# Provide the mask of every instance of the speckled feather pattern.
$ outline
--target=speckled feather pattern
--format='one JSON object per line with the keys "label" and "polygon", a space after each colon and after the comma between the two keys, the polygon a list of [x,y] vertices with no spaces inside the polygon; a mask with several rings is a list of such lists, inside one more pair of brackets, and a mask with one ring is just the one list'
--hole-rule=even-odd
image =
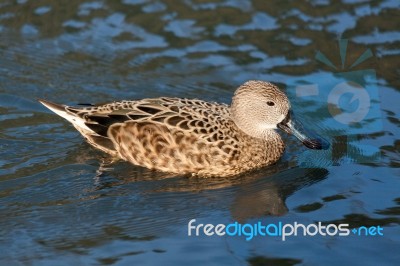
{"label": "speckled feather pattern", "polygon": [[182,174],[195,174],[203,176],[228,176],[238,174],[245,171],[275,163],[281,156],[284,150],[284,144],[279,135],[274,131],[270,131],[265,138],[255,138],[243,132],[233,121],[230,106],[223,104],[187,99],[162,97],[153,99],[144,99],[136,101],[124,101],[80,108],[64,106],[60,106],[68,115],[84,121],[86,129],[73,123],[77,129],[91,145],[112,155],[121,158],[134,164],[157,170]]}

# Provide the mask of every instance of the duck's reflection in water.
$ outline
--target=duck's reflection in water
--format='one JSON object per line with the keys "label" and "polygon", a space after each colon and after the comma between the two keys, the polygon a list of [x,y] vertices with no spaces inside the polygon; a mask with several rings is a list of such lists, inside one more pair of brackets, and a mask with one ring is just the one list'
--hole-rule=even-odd
{"label": "duck's reflection in water", "polygon": [[[180,197],[180,193],[186,193],[181,197],[191,197],[187,194],[198,194],[205,192],[213,197],[216,205],[224,209],[224,205],[229,211],[234,221],[243,222],[249,219],[270,216],[280,216],[285,215],[288,211],[285,201],[291,195],[302,188],[313,184],[325,179],[328,174],[328,170],[321,168],[307,168],[291,167],[286,163],[281,163],[237,176],[220,178],[206,178],[194,176],[176,176],[176,174],[161,173],[143,168],[134,166],[124,162],[117,163],[106,161],[101,164],[94,179],[93,192],[116,186],[121,186],[131,183],[138,182],[142,183],[147,182],[145,194],[168,193]],[[199,206],[191,206],[195,209]]]}
{"label": "duck's reflection in water", "polygon": [[239,222],[243,222],[249,219],[270,216],[281,216],[289,212],[285,202],[288,197],[305,186],[309,186],[322,180],[328,175],[328,170],[321,168],[293,168],[278,172],[269,177],[264,173],[260,172],[258,179],[246,184],[240,185],[230,209],[232,217]]}

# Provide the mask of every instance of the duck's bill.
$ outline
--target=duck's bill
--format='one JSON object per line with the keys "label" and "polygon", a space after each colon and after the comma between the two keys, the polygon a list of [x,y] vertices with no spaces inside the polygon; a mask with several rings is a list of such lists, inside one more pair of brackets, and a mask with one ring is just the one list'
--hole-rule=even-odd
{"label": "duck's bill", "polygon": [[320,150],[323,149],[325,150],[329,148],[329,143],[321,137],[315,134],[305,130],[300,122],[294,120],[289,113],[285,119],[280,123],[279,122],[278,127],[287,133],[293,135],[303,143],[307,148]]}

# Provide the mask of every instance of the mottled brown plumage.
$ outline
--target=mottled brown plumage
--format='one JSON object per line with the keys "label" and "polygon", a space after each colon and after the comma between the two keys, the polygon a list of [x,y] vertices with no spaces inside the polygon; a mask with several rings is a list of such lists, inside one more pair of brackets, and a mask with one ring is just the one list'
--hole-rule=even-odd
{"label": "mottled brown plumage", "polygon": [[194,99],[169,98],[165,97],[132,101],[123,101],[78,108],[55,104],[42,100],[40,102],[53,111],[70,121],[91,145],[112,155],[121,158],[134,164],[161,171],[185,174],[191,173],[206,176],[230,176],[252,169],[275,163],[281,156],[284,150],[284,143],[275,129],[284,119],[288,120],[290,106],[287,97],[275,86],[269,83],[260,81],[249,81],[242,85],[236,92],[231,106]]}

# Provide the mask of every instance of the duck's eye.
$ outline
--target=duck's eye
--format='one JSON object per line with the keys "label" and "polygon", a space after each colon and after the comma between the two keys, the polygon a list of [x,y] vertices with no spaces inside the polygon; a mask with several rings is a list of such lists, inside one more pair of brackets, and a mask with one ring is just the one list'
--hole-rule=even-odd
{"label": "duck's eye", "polygon": [[274,102],[270,101],[268,101],[267,104],[269,106],[273,106],[276,104]]}

